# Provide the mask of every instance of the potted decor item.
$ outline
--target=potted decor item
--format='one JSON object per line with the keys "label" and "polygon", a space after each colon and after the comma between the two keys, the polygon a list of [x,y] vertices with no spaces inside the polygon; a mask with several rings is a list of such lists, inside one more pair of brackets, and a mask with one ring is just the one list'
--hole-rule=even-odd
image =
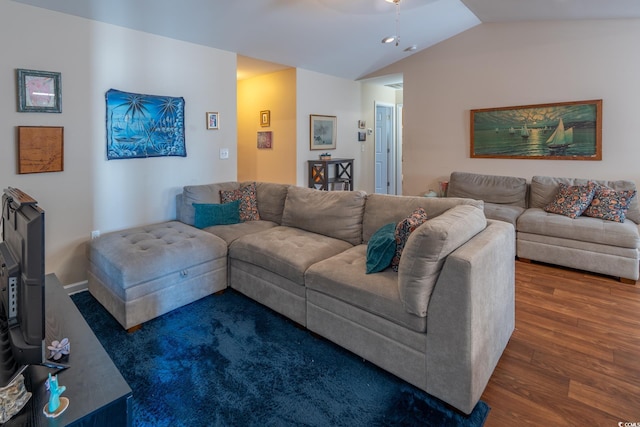
{"label": "potted decor item", "polygon": [[331,154],[327,152],[325,153],[321,153],[320,156],[320,160],[331,160]]}

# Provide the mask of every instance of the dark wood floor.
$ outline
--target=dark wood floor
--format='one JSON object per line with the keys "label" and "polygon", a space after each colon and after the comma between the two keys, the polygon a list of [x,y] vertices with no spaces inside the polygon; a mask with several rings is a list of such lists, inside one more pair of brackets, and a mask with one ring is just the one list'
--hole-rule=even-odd
{"label": "dark wood floor", "polygon": [[516,261],[516,329],[482,397],[492,407],[485,426],[618,426],[619,422],[640,422],[640,285],[623,284],[611,278],[544,265]]}

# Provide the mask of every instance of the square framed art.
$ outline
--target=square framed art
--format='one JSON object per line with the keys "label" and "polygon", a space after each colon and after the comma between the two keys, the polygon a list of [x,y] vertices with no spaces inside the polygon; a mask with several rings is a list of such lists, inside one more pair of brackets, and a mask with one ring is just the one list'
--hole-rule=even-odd
{"label": "square framed art", "polygon": [[17,69],[18,101],[18,112],[37,112],[58,113],[62,113],[62,104],[61,73],[57,72],[42,71],[23,69]]}

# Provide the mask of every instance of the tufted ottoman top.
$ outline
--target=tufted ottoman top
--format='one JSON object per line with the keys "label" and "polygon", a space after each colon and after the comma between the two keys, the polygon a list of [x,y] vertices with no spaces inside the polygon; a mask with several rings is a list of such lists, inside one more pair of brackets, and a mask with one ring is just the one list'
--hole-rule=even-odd
{"label": "tufted ottoman top", "polygon": [[172,221],[104,234],[88,244],[88,254],[89,260],[115,282],[124,289],[146,281],[226,256],[227,248],[225,241],[216,236],[178,221]]}

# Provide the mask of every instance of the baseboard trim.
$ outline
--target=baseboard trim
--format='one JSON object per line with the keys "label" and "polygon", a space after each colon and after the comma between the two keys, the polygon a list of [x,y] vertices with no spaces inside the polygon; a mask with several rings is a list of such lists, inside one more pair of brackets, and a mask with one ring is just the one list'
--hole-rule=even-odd
{"label": "baseboard trim", "polygon": [[63,286],[68,295],[71,295],[88,290],[88,282],[89,281],[85,280],[84,281],[71,284]]}

